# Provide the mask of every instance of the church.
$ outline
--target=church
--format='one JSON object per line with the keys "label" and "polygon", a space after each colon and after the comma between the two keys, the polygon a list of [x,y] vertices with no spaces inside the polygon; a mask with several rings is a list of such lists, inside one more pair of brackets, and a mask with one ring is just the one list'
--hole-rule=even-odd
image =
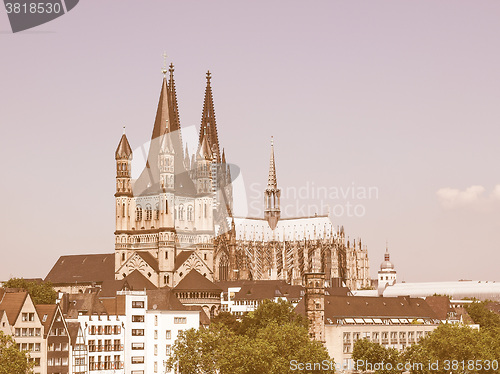
{"label": "church", "polygon": [[233,214],[233,191],[231,169],[224,151],[219,142],[210,72],[207,73],[205,92],[197,150],[191,155],[183,142],[174,76],[174,68],[171,63],[169,69],[165,68],[147,157],[144,168],[137,179],[132,179],[132,162],[134,154],[124,131],[115,152],[116,170],[116,188],[115,199],[116,219],[114,261],[114,280],[122,280],[138,272],[156,287],[176,287],[187,274],[194,270],[212,282],[246,280],[282,280],[292,285],[302,285],[304,274],[310,272],[324,272],[326,287],[343,284],[352,289],[358,289],[370,286],[370,279],[367,248],[361,244],[361,240],[347,241],[343,227],[335,229],[329,217],[320,215],[309,217],[282,217],[280,207],[281,192],[278,186],[274,144],[271,140],[269,170],[263,169],[263,176],[268,175],[267,187],[264,192],[264,217],[238,217]]}

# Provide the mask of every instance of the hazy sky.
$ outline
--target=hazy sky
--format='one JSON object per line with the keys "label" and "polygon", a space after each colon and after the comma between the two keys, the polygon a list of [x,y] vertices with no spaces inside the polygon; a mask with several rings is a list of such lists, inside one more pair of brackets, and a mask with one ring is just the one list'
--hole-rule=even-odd
{"label": "hazy sky", "polygon": [[[376,275],[387,241],[400,280],[412,281],[473,279],[498,280],[500,257],[500,134],[500,2],[496,1],[223,1],[180,1],[144,2],[123,0],[119,1],[82,1],[67,15],[32,30],[11,35],[5,10],[0,10],[0,126],[1,193],[4,199],[0,213],[0,280],[11,276],[44,277],[60,255],[113,252],[115,168],[114,153],[125,124],[132,148],[140,147],[150,137],[161,84],[162,54],[165,50],[176,68],[175,73],[182,127],[199,126],[202,110],[206,70],[210,68],[220,140],[230,162],[241,168],[249,199],[249,214],[260,214],[262,196],[254,191],[266,188],[270,137],[274,135],[279,186],[284,190],[283,209],[288,215],[324,213],[329,205],[334,225],[343,225],[351,239],[361,237],[368,247],[372,277]],[[358,210],[348,213],[348,204]]]}

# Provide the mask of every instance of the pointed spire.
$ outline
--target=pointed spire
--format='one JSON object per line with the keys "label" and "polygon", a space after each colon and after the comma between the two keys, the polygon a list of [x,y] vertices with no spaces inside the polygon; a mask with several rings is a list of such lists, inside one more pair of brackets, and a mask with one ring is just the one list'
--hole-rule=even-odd
{"label": "pointed spire", "polygon": [[204,133],[198,152],[198,158],[201,158],[207,160],[211,160],[212,158],[212,151],[211,151],[207,140],[208,136]]}
{"label": "pointed spire", "polygon": [[215,114],[211,84],[211,74],[209,70],[207,73],[207,82],[205,94],[201,123],[199,141],[200,145],[201,144],[203,136],[206,132],[207,136],[207,140],[211,150],[215,145],[215,151],[217,158],[217,162],[220,162],[220,152],[217,129]]}
{"label": "pointed spire", "polygon": [[124,130],[118,146],[115,153],[115,158],[116,160],[121,159],[130,159],[132,154],[132,150],[129,143],[125,133],[125,128],[124,126]]}
{"label": "pointed spire", "polygon": [[267,189],[271,190],[272,189],[277,189],[277,185],[276,170],[275,166],[274,145],[274,141],[272,136],[271,138],[271,150],[270,163],[268,181]]}
{"label": "pointed spire", "polygon": [[175,154],[175,152],[172,141],[171,137],[171,133],[168,130],[168,123],[167,126],[166,130],[162,136],[160,152],[162,153]]}
{"label": "pointed spire", "polygon": [[222,164],[226,164],[225,151],[223,148],[222,155]]}
{"label": "pointed spire", "polygon": [[184,162],[186,170],[190,170],[191,168],[189,154],[188,147],[187,143],[186,143],[184,155]]}

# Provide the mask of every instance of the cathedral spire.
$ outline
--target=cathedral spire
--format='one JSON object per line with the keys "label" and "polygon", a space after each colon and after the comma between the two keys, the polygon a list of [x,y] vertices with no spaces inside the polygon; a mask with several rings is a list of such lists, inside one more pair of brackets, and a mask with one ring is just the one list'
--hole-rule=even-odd
{"label": "cathedral spire", "polygon": [[269,172],[267,190],[277,189],[277,185],[276,170],[275,166],[274,145],[274,140],[272,136],[271,139],[271,152],[270,161]]}
{"label": "cathedral spire", "polygon": [[221,159],[218,137],[213,98],[212,90],[211,85],[211,74],[209,70],[207,73],[207,83],[205,93],[204,103],[202,115],[199,139],[199,142],[201,145],[203,136],[206,132],[208,144],[211,149],[215,151],[217,162],[220,163]]}
{"label": "cathedral spire", "polygon": [[279,188],[278,190],[277,183],[275,162],[274,151],[274,141],[271,137],[271,150],[270,163],[267,187],[265,191],[265,205],[264,216],[272,230],[276,228],[278,221],[280,217],[280,198],[281,192]]}

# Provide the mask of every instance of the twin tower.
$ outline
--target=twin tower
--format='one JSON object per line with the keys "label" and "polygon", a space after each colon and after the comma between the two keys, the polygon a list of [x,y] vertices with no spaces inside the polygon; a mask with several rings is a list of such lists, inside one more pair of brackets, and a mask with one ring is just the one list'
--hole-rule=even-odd
{"label": "twin tower", "polygon": [[115,279],[122,279],[137,271],[158,287],[168,286],[173,287],[191,270],[196,270],[209,279],[214,280],[214,248],[215,226],[227,226],[227,217],[231,216],[232,200],[231,173],[224,154],[219,145],[211,84],[211,76],[208,72],[197,152],[190,157],[187,147],[183,150],[183,145],[174,77],[174,69],[171,63],[169,70],[165,69],[147,160],[142,172],[137,180],[131,180],[131,164],[133,153],[125,133],[121,138],[115,153],[116,165],[116,188]]}

